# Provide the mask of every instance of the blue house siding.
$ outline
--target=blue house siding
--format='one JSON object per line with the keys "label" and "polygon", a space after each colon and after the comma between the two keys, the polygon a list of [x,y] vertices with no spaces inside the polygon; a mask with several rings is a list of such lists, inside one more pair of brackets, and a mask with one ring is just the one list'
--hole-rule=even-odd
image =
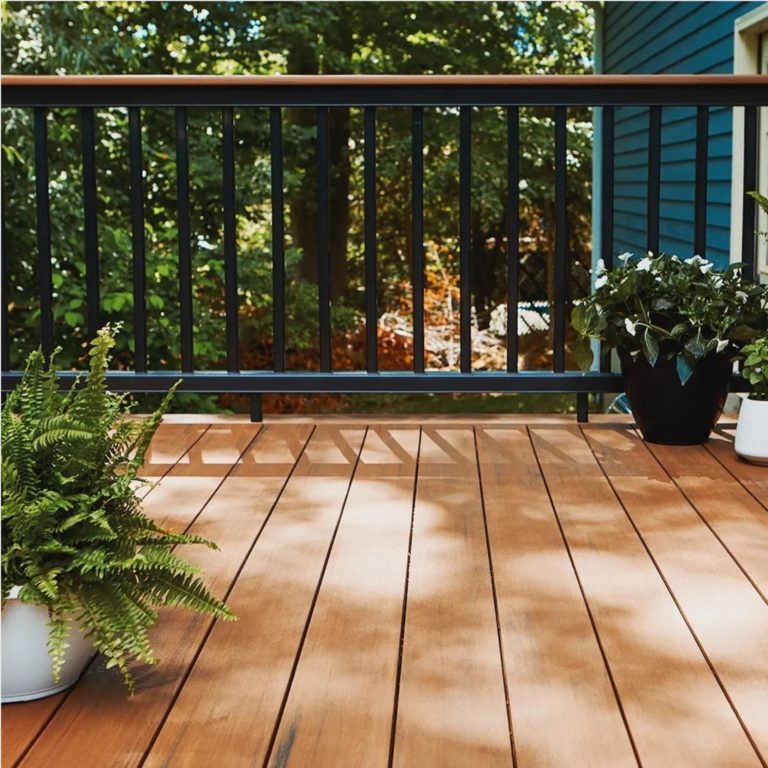
{"label": "blue house siding", "polygon": [[[735,19],[762,4],[758,2],[607,2],[603,11],[602,72],[612,74],[707,73],[731,73],[733,69],[733,32]],[[685,257],[692,255],[693,241],[696,118],[694,108],[670,107],[662,111],[662,143],[660,249]],[[648,109],[622,106],[616,110],[615,131],[615,221],[614,252],[644,253],[647,237],[647,211]],[[729,262],[730,200],[731,190],[732,116],[730,108],[711,108],[709,124],[709,161],[707,215],[707,256],[723,266]]]}

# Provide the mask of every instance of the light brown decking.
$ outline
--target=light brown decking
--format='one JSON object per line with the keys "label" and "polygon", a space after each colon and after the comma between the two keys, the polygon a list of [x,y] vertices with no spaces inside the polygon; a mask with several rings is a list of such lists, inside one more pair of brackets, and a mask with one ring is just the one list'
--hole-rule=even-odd
{"label": "light brown decking", "polygon": [[279,420],[260,426],[230,421],[166,423],[157,434],[146,469],[160,483],[146,495],[146,509],[165,525],[215,538],[221,552],[195,548],[186,553],[203,567],[215,593],[226,597],[240,621],[225,624],[182,611],[166,612],[154,634],[160,665],[137,671],[138,693],[126,699],[118,676],[96,661],[73,690],[38,702],[3,706],[3,764],[63,768],[127,766],[482,766],[765,766],[768,755],[768,470],[737,462],[727,433],[703,447],[673,448],[644,445],[626,423],[598,423],[581,429],[561,419],[477,418],[449,420]]}

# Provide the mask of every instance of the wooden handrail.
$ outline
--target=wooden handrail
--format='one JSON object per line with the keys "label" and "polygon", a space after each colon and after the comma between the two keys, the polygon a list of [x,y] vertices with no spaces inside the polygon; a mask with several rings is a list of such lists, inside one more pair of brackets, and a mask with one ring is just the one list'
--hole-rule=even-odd
{"label": "wooden handrail", "polygon": [[240,86],[258,87],[281,86],[309,87],[316,86],[470,86],[477,85],[526,87],[599,86],[661,86],[754,85],[768,86],[768,75],[675,75],[543,75],[5,75],[0,78],[0,84],[17,87],[122,86],[164,87],[171,86],[198,86],[203,87]]}

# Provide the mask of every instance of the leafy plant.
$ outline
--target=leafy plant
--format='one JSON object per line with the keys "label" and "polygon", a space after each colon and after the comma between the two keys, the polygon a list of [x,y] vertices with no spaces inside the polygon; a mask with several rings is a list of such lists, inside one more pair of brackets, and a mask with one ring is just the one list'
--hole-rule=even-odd
{"label": "leafy plant", "polygon": [[[768,215],[768,198],[757,191],[750,191],[746,193],[755,200],[763,211]],[[764,238],[768,243],[768,231],[759,231],[758,234]]]}
{"label": "leafy plant", "polygon": [[[688,381],[698,363],[708,354],[734,355],[746,344],[765,332],[768,321],[768,289],[744,277],[740,264],[731,264],[725,272],[715,272],[711,263],[697,255],[683,261],[676,256],[649,254],[638,261],[629,252],[619,256],[620,266],[608,271],[600,264],[593,294],[575,305],[571,315],[574,328],[583,337],[601,339],[604,353],[614,348],[634,359],[642,355],[651,366],[675,363],[682,384]],[[580,366],[587,370],[592,362],[591,350],[582,350],[578,357]]]}
{"label": "leafy plant", "polygon": [[2,409],[2,597],[5,602],[12,587],[20,587],[20,600],[48,607],[50,635],[48,644],[54,680],[61,674],[70,626],[77,620],[95,648],[106,656],[107,666],[119,668],[130,691],[134,685],[129,666],[131,661],[156,662],[147,632],[156,623],[160,606],[183,606],[224,619],[234,618],[228,608],[209,593],[198,575],[198,569],[172,552],[176,544],[202,544],[215,549],[215,544],[197,536],[163,530],[142,512],[137,494],[138,477],[147,449],[175,390],[170,390],[159,409],[144,421],[131,419],[122,395],[107,392],[105,375],[115,341],[113,329],[106,325],[90,345],[90,370],[82,386],[77,381],[68,392],[60,393],[53,355],[46,363],[41,349],[29,355],[23,378]]}
{"label": "leafy plant", "polygon": [[747,382],[751,385],[752,392],[751,397],[757,400],[768,400],[768,336],[764,336],[754,342],[744,347],[743,352],[745,356],[742,373]]}

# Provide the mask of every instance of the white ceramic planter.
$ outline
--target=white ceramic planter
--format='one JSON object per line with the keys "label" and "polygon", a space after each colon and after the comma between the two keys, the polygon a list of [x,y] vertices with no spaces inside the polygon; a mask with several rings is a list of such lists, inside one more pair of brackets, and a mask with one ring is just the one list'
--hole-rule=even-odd
{"label": "white ceramic planter", "polygon": [[738,455],[747,461],[758,464],[768,465],[768,401],[755,400],[748,397],[743,400],[739,414],[735,443],[735,450]]}
{"label": "white ceramic planter", "polygon": [[70,632],[62,675],[58,682],[53,681],[50,658],[47,647],[49,633],[47,609],[42,606],[23,603],[15,597],[19,590],[14,589],[2,610],[2,703],[25,701],[45,697],[66,689],[74,684],[80,676],[88,661],[94,654],[93,647],[75,627]]}

